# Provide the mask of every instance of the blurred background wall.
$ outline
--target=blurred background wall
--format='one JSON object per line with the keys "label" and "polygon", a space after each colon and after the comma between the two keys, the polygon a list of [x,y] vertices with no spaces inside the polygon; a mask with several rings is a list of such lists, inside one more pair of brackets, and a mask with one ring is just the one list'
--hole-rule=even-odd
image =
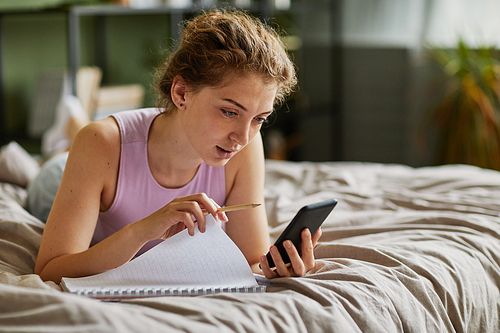
{"label": "blurred background wall", "polygon": [[[282,27],[287,33],[285,40],[298,70],[300,88],[286,105],[278,111],[274,124],[263,130],[268,157],[302,161],[358,161],[408,164],[414,166],[435,165],[434,136],[424,130],[423,118],[434,102],[430,82],[438,70],[428,60],[426,49],[430,47],[454,48],[461,37],[471,45],[497,45],[500,37],[500,23],[495,14],[500,12],[500,2],[492,0],[268,0],[244,1],[245,7],[271,24]],[[15,139],[31,152],[38,153],[40,136],[28,133],[39,76],[47,70],[65,68],[68,64],[68,5],[87,5],[86,1],[33,10],[13,9],[3,5],[0,0],[0,58],[1,92],[0,135],[1,145]],[[165,50],[172,45],[172,16],[167,14],[147,15],[110,15],[104,19],[91,16],[82,17],[80,24],[80,65],[87,66],[105,62],[102,85],[140,84],[146,89],[142,106],[153,106],[156,98],[150,87],[154,69],[166,55]],[[94,6],[98,1],[89,1]],[[233,1],[228,5],[239,5]]]}

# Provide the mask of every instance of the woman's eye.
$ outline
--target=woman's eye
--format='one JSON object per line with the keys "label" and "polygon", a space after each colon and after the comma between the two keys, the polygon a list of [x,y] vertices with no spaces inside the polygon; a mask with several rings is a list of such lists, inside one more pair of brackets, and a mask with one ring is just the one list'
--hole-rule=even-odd
{"label": "woman's eye", "polygon": [[226,116],[231,117],[237,115],[237,113],[236,112],[224,110],[222,108],[222,111]]}
{"label": "woman's eye", "polygon": [[258,123],[262,124],[267,123],[268,119],[267,121],[267,118],[260,117],[256,117],[255,119]]}

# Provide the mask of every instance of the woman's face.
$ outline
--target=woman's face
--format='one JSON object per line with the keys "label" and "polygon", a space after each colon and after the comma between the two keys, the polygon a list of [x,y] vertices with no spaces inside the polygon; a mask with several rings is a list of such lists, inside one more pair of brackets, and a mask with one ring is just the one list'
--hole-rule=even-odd
{"label": "woman's face", "polygon": [[224,85],[217,87],[206,87],[195,93],[186,92],[186,109],[177,112],[184,112],[183,124],[185,133],[193,149],[203,161],[209,165],[216,167],[225,165],[229,159],[244,148],[258,133],[262,125],[273,111],[273,105],[277,90],[276,85],[267,83],[257,75],[241,76],[233,75]]}

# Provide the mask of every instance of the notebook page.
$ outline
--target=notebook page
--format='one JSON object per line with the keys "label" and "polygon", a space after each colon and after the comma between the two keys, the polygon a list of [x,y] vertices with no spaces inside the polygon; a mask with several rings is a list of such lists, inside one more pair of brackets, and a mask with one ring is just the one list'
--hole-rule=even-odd
{"label": "notebook page", "polygon": [[99,274],[87,277],[73,279],[64,278],[66,285],[71,291],[75,289],[158,287],[166,288],[231,287],[238,287],[253,286],[257,284],[250,267],[240,250],[218,225],[212,215],[206,215],[206,232],[202,233],[196,228],[194,236],[189,236],[187,229],[169,238],[137,258],[115,269]]}

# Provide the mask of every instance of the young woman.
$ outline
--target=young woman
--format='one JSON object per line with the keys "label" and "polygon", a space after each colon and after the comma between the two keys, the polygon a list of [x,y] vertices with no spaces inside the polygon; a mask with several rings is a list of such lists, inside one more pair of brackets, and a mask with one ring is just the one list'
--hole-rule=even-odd
{"label": "young woman", "polygon": [[[254,271],[271,278],[279,276],[302,276],[314,266],[313,248],[322,231],[312,236],[306,228],[302,233],[303,245],[301,257],[291,243],[285,245],[293,263],[285,265],[275,247],[270,248],[263,194],[264,176],[264,159],[260,128],[273,111],[274,106],[284,100],[296,83],[294,68],[275,31],[242,12],[214,11],[198,16],[186,24],[180,45],[164,64],[159,82],[160,108],[135,110],[118,113],[109,118],[89,124],[80,131],[72,145],[62,178],[45,227],[35,270],[44,280],[60,281],[61,277],[77,277],[91,275],[118,267],[165,239],[186,228],[192,236],[195,228],[205,231],[204,210],[225,222],[225,231],[241,250]],[[219,206],[261,202],[258,208],[227,213],[216,213]],[[269,269],[265,255],[269,248],[276,264],[276,269]]]}

